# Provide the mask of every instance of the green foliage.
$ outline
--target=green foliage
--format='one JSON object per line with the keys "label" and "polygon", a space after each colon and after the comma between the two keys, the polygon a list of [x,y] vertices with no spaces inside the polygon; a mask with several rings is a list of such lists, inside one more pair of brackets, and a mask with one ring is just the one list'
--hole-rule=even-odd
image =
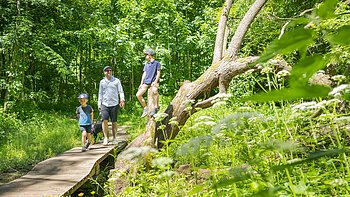
{"label": "green foliage", "polygon": [[279,54],[279,55],[283,55],[292,52],[296,50],[300,50],[304,49],[313,42],[312,35],[313,32],[310,30],[302,28],[297,28],[287,33],[280,39],[273,42],[255,63],[265,62]]}
{"label": "green foliage", "polygon": [[335,16],[334,12],[336,8],[338,2],[335,0],[325,0],[320,6],[317,11],[317,15],[322,19],[327,19],[331,18]]}
{"label": "green foliage", "polygon": [[154,166],[150,169],[142,169],[129,187],[125,189],[121,196],[127,196],[133,194],[141,196],[178,195],[223,196],[293,196],[303,195],[307,196],[348,194],[350,189],[347,185],[348,180],[347,175],[350,169],[348,163],[348,145],[347,132],[348,116],[340,118],[334,103],[328,107],[324,106],[327,111],[324,116],[312,120],[307,118],[316,108],[303,108],[303,103],[298,106],[285,103],[276,104],[272,102],[258,105],[240,104],[233,99],[225,105],[221,105],[211,109],[202,110],[191,117],[177,137],[164,151],[160,152],[152,162]]}
{"label": "green foliage", "polygon": [[[264,62],[278,55],[284,55],[297,50],[301,54],[301,58],[297,64],[293,68],[290,79],[290,86],[288,89],[273,91],[269,93],[264,93],[252,96],[247,100],[262,101],[274,101],[285,100],[306,99],[320,97],[324,97],[328,95],[328,88],[313,85],[309,85],[309,80],[315,72],[324,68],[329,64],[331,60],[336,59],[337,55],[330,53],[321,53],[324,57],[320,55],[315,55],[307,56],[307,50],[314,42],[316,33],[319,29],[315,28],[304,28],[307,26],[295,28],[283,35],[282,39],[276,39],[266,50],[254,64]],[[322,20],[331,20],[335,17],[337,17],[334,13],[337,3],[335,0],[327,0],[322,4],[316,12]],[[337,30],[327,37],[330,42],[335,41],[334,44],[347,45],[348,41],[345,35],[350,33],[348,26],[346,25],[337,29]],[[322,23],[317,17],[312,19],[307,23],[318,24]],[[300,20],[296,23],[299,24]]]}
{"label": "green foliage", "polygon": [[1,142],[0,147],[1,151],[0,158],[1,167],[0,171],[5,172],[12,169],[23,170],[27,170],[31,169],[33,165],[43,160],[54,156],[80,144],[80,132],[78,128],[76,120],[70,120],[57,114],[49,114],[42,112],[38,113],[39,112],[32,112],[31,117],[25,120],[17,119],[15,115],[10,116],[7,114],[1,113],[0,120],[4,121],[1,127]]}
{"label": "green foliage", "polygon": [[0,146],[1,146],[6,143],[9,139],[10,136],[13,131],[17,131],[20,130],[21,126],[21,122],[17,121],[15,117],[15,114],[11,113],[4,113],[3,109],[1,109],[0,114]]}
{"label": "green foliage", "polygon": [[329,40],[333,43],[341,45],[350,45],[350,40],[348,35],[349,35],[350,30],[350,26],[348,25],[347,25],[339,28],[337,32],[329,36]]}
{"label": "green foliage", "polygon": [[[331,63],[336,65],[342,61],[340,57],[348,52],[339,50],[338,43],[342,47],[347,47],[345,35],[347,30],[346,20],[338,22],[339,15],[332,13],[339,8],[337,2],[327,0],[316,9],[312,15],[290,23],[287,33],[279,40],[274,41],[263,55],[259,61],[264,70],[259,73],[251,73],[235,78],[230,90],[234,95],[230,101],[225,104],[214,104],[213,108],[200,111],[190,117],[175,140],[165,146],[163,151],[157,154],[154,162],[165,158],[169,161],[166,168],[154,168],[140,170],[138,177],[121,195],[156,196],[186,196],[190,195],[205,196],[323,196],[349,195],[350,191],[348,174],[350,170],[348,155],[349,151],[348,132],[349,117],[347,112],[341,114],[338,103],[346,103],[341,97],[327,101],[321,101],[320,96],[324,97],[328,95],[329,89],[322,86],[309,85],[309,78],[317,71],[326,67]],[[283,79],[287,74],[279,79],[278,74],[271,72],[268,60],[277,55],[290,55],[294,58],[292,62],[298,62],[294,65],[287,84]],[[243,102],[237,98],[253,94],[257,87],[265,91],[276,89],[276,91],[247,98],[264,103]],[[298,104],[301,98],[318,98],[316,102]],[[339,27],[324,28],[326,23],[332,21],[336,24],[343,24]],[[324,115],[311,119],[310,115],[322,109]],[[285,9],[296,15],[301,11],[294,7]],[[303,6],[309,2],[303,1],[288,1],[297,5]],[[170,175],[165,179],[161,179],[164,170]],[[295,100],[293,105],[281,100],[291,100]],[[276,1],[274,5],[280,5],[281,1]],[[306,29],[299,26],[311,25]],[[281,5],[279,9],[285,8]]]}

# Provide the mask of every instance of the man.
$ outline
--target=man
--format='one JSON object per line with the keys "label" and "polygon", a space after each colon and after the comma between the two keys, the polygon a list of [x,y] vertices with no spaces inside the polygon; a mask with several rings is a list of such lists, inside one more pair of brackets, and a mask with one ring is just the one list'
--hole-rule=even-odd
{"label": "man", "polygon": [[[108,128],[108,120],[110,119],[112,123],[113,144],[117,144],[116,139],[117,119],[119,107],[124,108],[124,102],[125,102],[123,89],[120,80],[112,75],[112,68],[109,66],[107,66],[103,69],[105,77],[100,81],[99,87],[98,102],[98,107],[101,112],[102,118],[102,122],[103,122],[102,126],[104,138],[103,144],[106,145],[108,144],[109,135]],[[120,102],[119,103],[118,93],[120,98]]]}
{"label": "man", "polygon": [[143,95],[149,88],[151,92],[152,91],[154,98],[155,96],[156,102],[156,107],[150,111],[150,116],[152,116],[158,112],[159,108],[159,96],[158,91],[160,75],[161,66],[159,62],[154,59],[154,55],[155,55],[154,51],[152,49],[148,49],[144,51],[147,61],[144,66],[140,86],[138,87],[138,91],[136,95],[139,101],[143,108],[143,113],[141,116],[142,118],[146,116],[148,114],[148,110],[146,102],[143,97]]}

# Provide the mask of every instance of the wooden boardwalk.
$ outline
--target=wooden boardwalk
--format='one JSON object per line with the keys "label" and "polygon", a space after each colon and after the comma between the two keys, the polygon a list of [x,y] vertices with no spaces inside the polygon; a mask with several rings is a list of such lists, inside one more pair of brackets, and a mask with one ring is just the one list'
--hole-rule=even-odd
{"label": "wooden boardwalk", "polygon": [[[117,145],[111,145],[105,146],[100,143],[91,145],[89,150],[85,152],[81,152],[81,147],[74,148],[62,154],[39,163],[28,173],[20,178],[13,181],[7,184],[0,186],[0,196],[9,197],[45,197],[68,196],[84,184],[92,176],[99,172],[99,164],[111,154],[116,154],[122,150],[127,145],[126,141],[122,141]],[[126,140],[119,134],[123,134],[123,128],[118,130],[118,136],[119,140]]]}

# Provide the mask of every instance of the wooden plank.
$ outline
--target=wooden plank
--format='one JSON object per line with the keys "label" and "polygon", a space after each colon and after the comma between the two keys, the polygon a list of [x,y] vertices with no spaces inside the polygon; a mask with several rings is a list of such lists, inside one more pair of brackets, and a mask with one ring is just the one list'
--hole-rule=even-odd
{"label": "wooden plank", "polygon": [[126,141],[122,141],[125,143],[120,143],[116,146],[112,145],[105,146],[101,144],[95,144],[90,146],[90,150],[81,153],[81,147],[74,148],[62,154],[39,163],[28,173],[20,178],[13,181],[7,184],[0,186],[0,196],[13,197],[52,197],[70,195],[82,185],[99,170],[99,164],[106,158],[115,151],[119,152],[126,147]]}

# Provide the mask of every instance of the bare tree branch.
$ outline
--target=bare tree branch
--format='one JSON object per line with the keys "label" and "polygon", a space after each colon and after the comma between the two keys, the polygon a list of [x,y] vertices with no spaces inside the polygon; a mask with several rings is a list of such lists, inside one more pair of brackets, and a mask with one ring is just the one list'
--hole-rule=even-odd
{"label": "bare tree branch", "polygon": [[217,31],[215,45],[214,50],[214,54],[212,64],[213,64],[221,60],[224,48],[227,48],[224,46],[225,40],[226,25],[227,23],[228,17],[230,10],[231,9],[233,0],[226,0],[225,5],[222,11],[222,12],[218,26],[218,30]]}
{"label": "bare tree branch", "polygon": [[237,29],[233,38],[230,43],[228,51],[228,57],[231,58],[236,58],[237,55],[244,37],[249,27],[253,20],[262,8],[266,2],[266,0],[256,0],[247,12],[240,23]]}
{"label": "bare tree branch", "polygon": [[305,10],[302,12],[296,17],[292,18],[287,22],[284,24],[281,30],[280,34],[278,38],[279,40],[283,35],[284,33],[286,28],[290,22],[294,19],[298,17],[300,17],[304,15],[309,12],[313,11],[315,9],[311,8],[313,9],[309,9]]}

